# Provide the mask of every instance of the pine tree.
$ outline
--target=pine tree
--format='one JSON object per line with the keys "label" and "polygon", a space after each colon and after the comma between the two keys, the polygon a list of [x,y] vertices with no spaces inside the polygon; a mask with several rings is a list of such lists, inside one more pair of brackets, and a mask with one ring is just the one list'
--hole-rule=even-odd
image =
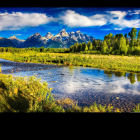
{"label": "pine tree", "polygon": [[95,45],[95,39],[93,39],[92,44],[94,47]]}
{"label": "pine tree", "polygon": [[128,34],[132,40],[135,39],[136,39],[136,37],[137,29],[133,27],[131,30],[132,31],[128,33]]}
{"label": "pine tree", "polygon": [[133,27],[131,30],[132,31],[127,34],[129,35],[131,39],[130,44],[131,47],[134,47],[135,45],[136,40],[137,42],[136,37],[137,29]]}
{"label": "pine tree", "polygon": [[139,30],[137,39],[138,45],[139,47],[140,41],[140,30]]}
{"label": "pine tree", "polygon": [[75,42],[74,47],[74,53],[77,52],[77,44]]}
{"label": "pine tree", "polygon": [[86,51],[85,50],[86,45],[84,41],[82,44],[82,51]]}
{"label": "pine tree", "polygon": [[82,46],[80,42],[77,47],[77,52],[80,52]]}
{"label": "pine tree", "polygon": [[70,45],[70,52],[74,51],[73,50],[73,46],[74,48],[73,44],[71,47]]}

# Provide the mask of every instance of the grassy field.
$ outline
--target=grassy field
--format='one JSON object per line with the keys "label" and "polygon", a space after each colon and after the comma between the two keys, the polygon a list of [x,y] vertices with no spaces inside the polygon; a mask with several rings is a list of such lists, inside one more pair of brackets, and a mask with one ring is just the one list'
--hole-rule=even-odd
{"label": "grassy field", "polygon": [[138,73],[140,72],[140,57],[134,56],[128,56],[102,55],[83,54],[62,53],[42,53],[32,52],[32,51],[30,52],[21,54],[19,53],[13,53],[15,54],[10,53],[6,53],[0,54],[0,58],[20,62],[25,62],[30,63],[28,62],[35,63],[44,63],[64,65],[73,66],[79,66],[96,68],[107,69],[120,71],[124,71]]}

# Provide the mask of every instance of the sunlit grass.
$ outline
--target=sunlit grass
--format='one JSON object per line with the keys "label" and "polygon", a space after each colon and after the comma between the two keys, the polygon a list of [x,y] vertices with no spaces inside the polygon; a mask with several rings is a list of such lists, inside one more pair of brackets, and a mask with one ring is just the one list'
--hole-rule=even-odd
{"label": "sunlit grass", "polygon": [[[51,90],[47,88],[47,83],[43,85],[41,84],[39,78],[36,82],[35,77],[13,78],[12,76],[8,75],[1,74],[1,66],[0,69],[0,112],[112,112],[113,108],[111,104],[108,107],[95,104],[94,104],[89,107],[83,107],[83,108],[74,104],[72,100],[68,99],[60,100],[57,101],[53,100],[53,96],[51,94]],[[103,55],[81,54],[74,54],[68,53],[70,54],[60,53],[41,53],[33,52],[29,53],[25,52],[27,53],[6,53],[0,54],[0,58],[20,62],[30,63],[59,64],[59,65],[78,66],[98,68],[115,70],[122,71],[136,72],[140,72],[140,57],[134,56],[123,56]],[[65,111],[62,107],[69,104],[73,105]],[[136,112],[139,112],[139,106],[132,111]],[[122,112],[124,111],[118,109],[113,112]],[[46,93],[50,93],[49,94],[46,99]]]}
{"label": "sunlit grass", "polygon": [[32,63],[38,63],[51,64],[55,64],[73,66],[81,66],[86,67],[99,68],[106,69],[123,71],[136,72],[136,73],[140,72],[140,57],[132,56],[130,57],[126,56],[102,55],[83,54],[62,53],[39,53],[35,52],[29,53],[25,52],[27,53],[21,53],[23,54],[17,53],[14,54],[10,53],[0,54],[0,58],[19,62]]}
{"label": "sunlit grass", "polygon": [[[98,105],[95,103],[89,107],[82,107],[76,105],[74,101],[68,98],[63,99],[55,100],[51,93],[51,87],[50,90],[47,86],[47,82],[40,83],[41,79],[42,78],[37,78],[33,76],[27,77],[28,76],[22,77],[14,77],[11,75],[0,74],[0,112],[23,112],[27,113],[36,112],[112,112],[113,107],[112,105],[108,107],[104,106]],[[73,106],[66,108],[65,110],[63,107],[67,106],[71,105]],[[118,112],[122,112],[119,110],[118,108]]]}

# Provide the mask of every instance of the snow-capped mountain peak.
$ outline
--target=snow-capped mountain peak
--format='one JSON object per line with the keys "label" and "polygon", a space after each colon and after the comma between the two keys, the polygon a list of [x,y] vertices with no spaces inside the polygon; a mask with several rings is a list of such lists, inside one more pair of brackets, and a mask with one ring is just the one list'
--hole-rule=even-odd
{"label": "snow-capped mountain peak", "polygon": [[16,39],[18,38],[14,35],[9,38],[7,39]]}
{"label": "snow-capped mountain peak", "polygon": [[52,32],[48,32],[44,37],[47,39],[50,39],[54,36],[50,33]]}
{"label": "snow-capped mountain peak", "polygon": [[[26,40],[21,40],[19,39],[15,36],[10,37],[9,40],[11,40],[16,46],[17,47],[39,47],[43,46],[46,47],[50,47],[59,48],[59,47],[63,48],[65,48],[63,47],[68,48],[75,43],[79,42],[80,43],[85,42],[86,44],[89,40],[90,41],[92,42],[94,38],[93,37],[86,34],[81,33],[81,31],[80,30],[75,32],[71,31],[72,32],[67,33],[65,29],[63,29],[55,35],[50,34],[52,33],[50,32],[46,32],[48,33],[44,36],[41,36],[39,32],[35,33],[27,38]],[[1,43],[0,45],[1,47]]]}
{"label": "snow-capped mountain peak", "polygon": [[79,31],[76,31],[76,33],[81,33],[80,29]]}
{"label": "snow-capped mountain peak", "polygon": [[57,34],[62,37],[66,37],[69,36],[65,29],[63,29]]}

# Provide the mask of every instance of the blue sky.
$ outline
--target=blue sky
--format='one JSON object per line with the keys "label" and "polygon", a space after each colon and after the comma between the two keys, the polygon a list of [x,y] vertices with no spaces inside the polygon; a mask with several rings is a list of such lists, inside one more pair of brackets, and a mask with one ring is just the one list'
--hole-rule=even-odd
{"label": "blue sky", "polygon": [[130,32],[133,27],[135,27],[139,32],[140,28],[140,8],[128,7],[73,7],[14,7],[0,7],[0,36],[3,37],[9,38],[11,36],[15,35],[17,38],[22,39],[26,39],[33,34],[37,32],[39,32],[43,37],[47,32],[51,32],[55,36],[60,30],[65,29],[68,33],[72,31],[76,31],[80,30],[82,33],[90,35],[97,39],[104,39],[104,36],[110,33],[110,31],[113,35],[121,33],[124,34]]}

